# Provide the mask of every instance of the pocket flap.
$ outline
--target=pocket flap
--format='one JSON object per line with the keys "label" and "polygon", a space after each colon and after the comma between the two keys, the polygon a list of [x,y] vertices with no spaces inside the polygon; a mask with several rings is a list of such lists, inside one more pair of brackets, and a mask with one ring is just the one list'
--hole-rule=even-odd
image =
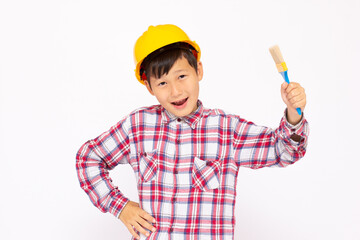
{"label": "pocket flap", "polygon": [[218,188],[220,184],[220,173],[221,161],[208,161],[200,160],[199,158],[195,157],[194,159],[194,163],[192,171],[192,178],[193,186],[205,191]]}
{"label": "pocket flap", "polygon": [[141,180],[145,182],[152,180],[156,175],[157,171],[158,165],[156,154],[156,151],[151,151],[153,152],[149,152],[141,153],[141,154],[139,162],[139,169]]}

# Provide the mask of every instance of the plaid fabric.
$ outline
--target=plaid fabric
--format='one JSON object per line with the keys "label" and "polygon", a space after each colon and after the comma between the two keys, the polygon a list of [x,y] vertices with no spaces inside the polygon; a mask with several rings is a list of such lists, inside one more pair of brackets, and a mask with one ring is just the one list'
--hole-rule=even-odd
{"label": "plaid fabric", "polygon": [[[235,222],[234,213],[237,175],[240,166],[256,169],[264,167],[284,167],[297,161],[305,154],[307,142],[308,124],[304,118],[295,126],[290,125],[283,116],[278,128],[274,130],[254,124],[236,116],[217,109],[205,109],[199,100],[197,110],[189,116],[176,118],[159,105],[138,109],[123,119],[109,130],[98,137],[85,143],[78,152],[76,166],[81,186],[89,196],[94,205],[104,212],[109,212],[118,217],[128,200],[112,183],[107,171],[121,164],[131,164],[137,178],[140,206],[155,218],[157,231],[148,237],[141,235],[141,239],[183,239],[190,240],[207,239],[216,240],[233,239]],[[293,134],[301,135],[301,142],[296,142],[289,138]]]}

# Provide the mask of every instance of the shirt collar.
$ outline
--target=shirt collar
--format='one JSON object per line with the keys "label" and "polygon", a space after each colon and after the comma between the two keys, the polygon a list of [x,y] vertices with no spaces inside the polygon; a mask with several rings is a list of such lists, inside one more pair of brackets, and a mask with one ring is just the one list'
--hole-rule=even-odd
{"label": "shirt collar", "polygon": [[168,111],[163,107],[161,107],[162,123],[165,124],[169,123],[175,120],[180,119],[184,120],[187,124],[188,123],[191,128],[194,129],[201,118],[203,114],[204,110],[204,108],[202,103],[199,99],[197,102],[197,109],[193,112],[186,116],[182,117],[178,117]]}

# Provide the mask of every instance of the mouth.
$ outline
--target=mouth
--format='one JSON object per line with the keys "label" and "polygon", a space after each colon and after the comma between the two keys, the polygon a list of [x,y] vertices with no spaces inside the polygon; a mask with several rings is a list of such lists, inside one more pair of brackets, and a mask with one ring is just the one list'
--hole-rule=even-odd
{"label": "mouth", "polygon": [[181,108],[185,106],[187,102],[188,98],[185,98],[178,101],[172,102],[170,103],[172,104],[177,108]]}

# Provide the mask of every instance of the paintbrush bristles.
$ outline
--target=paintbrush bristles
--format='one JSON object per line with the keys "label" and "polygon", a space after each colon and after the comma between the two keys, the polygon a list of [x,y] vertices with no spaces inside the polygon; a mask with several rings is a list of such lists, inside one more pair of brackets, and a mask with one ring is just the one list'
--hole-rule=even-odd
{"label": "paintbrush bristles", "polygon": [[279,47],[280,46],[276,45],[274,46],[269,48],[269,50],[276,64],[280,64],[280,63],[284,62],[284,60]]}
{"label": "paintbrush bristles", "polygon": [[274,46],[269,48],[269,50],[276,64],[276,66],[279,72],[283,72],[287,70],[287,68],[282,55],[278,45],[276,45]]}

